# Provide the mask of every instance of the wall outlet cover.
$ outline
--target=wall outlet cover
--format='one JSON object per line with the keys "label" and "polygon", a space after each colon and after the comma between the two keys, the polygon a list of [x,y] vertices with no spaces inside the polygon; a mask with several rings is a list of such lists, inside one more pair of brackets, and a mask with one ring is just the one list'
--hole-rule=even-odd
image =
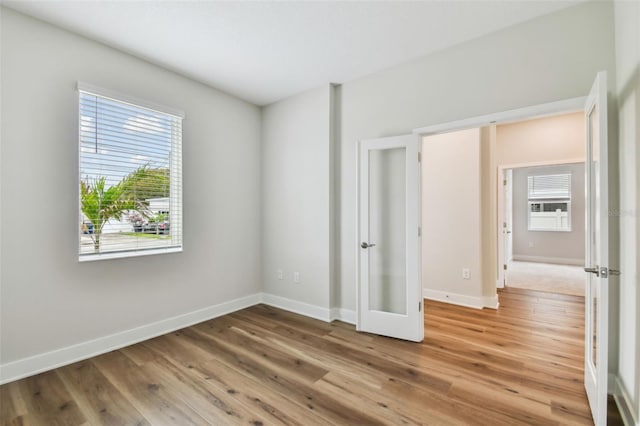
{"label": "wall outlet cover", "polygon": [[470,269],[468,268],[463,268],[462,271],[462,278],[467,280],[470,279]]}

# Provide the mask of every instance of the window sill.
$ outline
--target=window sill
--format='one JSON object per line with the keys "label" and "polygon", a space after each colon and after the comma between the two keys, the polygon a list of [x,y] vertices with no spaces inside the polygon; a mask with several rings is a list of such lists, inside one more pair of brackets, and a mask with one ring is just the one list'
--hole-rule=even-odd
{"label": "window sill", "polygon": [[155,248],[151,249],[130,251],[112,252],[93,254],[84,254],[79,256],[79,262],[87,262],[103,260],[138,257],[143,256],[155,255],[173,253],[178,253],[183,251],[182,247],[170,247],[166,248]]}

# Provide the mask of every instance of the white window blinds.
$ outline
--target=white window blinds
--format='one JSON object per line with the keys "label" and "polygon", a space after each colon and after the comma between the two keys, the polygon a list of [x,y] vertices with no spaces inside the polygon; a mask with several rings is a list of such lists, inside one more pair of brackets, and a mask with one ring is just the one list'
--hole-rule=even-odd
{"label": "white window blinds", "polygon": [[142,101],[138,103],[124,96],[106,94],[105,91],[79,84],[79,176],[80,180],[79,245],[80,260],[89,260],[104,257],[113,258],[182,250],[182,177],[181,162],[182,116],[149,107],[149,103]]}
{"label": "white window blinds", "polygon": [[528,176],[528,199],[569,199],[571,196],[571,174],[554,174],[550,175],[540,175]]}

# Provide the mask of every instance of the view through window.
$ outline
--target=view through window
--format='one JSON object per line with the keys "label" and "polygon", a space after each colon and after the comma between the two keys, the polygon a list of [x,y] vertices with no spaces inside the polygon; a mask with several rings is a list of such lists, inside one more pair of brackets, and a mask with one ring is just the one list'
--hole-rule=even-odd
{"label": "view through window", "polygon": [[79,246],[80,260],[111,254],[105,257],[121,257],[180,249],[182,245],[182,217],[181,150],[182,116],[165,112],[106,95],[100,91],[79,84],[80,195]]}
{"label": "view through window", "polygon": [[571,192],[571,174],[567,173],[562,174],[540,175],[528,176],[528,229],[531,231],[571,231],[571,226],[570,220]]}

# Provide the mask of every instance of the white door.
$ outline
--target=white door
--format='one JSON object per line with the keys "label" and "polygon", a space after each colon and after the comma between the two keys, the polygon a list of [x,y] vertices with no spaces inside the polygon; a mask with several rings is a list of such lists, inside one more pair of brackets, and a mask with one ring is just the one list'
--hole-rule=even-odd
{"label": "white door", "polygon": [[413,341],[422,341],[424,337],[424,325],[422,301],[420,251],[420,176],[419,157],[421,148],[420,137],[415,135],[359,141],[358,177],[359,231],[357,244],[359,268],[357,311],[357,330]]}
{"label": "white door", "polygon": [[506,262],[508,263],[513,257],[513,235],[512,231],[513,227],[513,169],[507,169],[505,172],[506,183],[505,192],[505,202],[506,244]]}
{"label": "white door", "polygon": [[607,125],[606,72],[599,72],[588,98],[585,108],[585,116],[587,141],[585,171],[587,216],[586,221],[587,230],[586,237],[585,270],[587,272],[585,302],[586,308],[585,315],[585,386],[595,426],[606,425],[607,415],[608,341],[608,311],[609,295],[608,278],[609,274],[608,237],[609,222],[608,217],[608,184]]}
{"label": "white door", "polygon": [[513,204],[512,197],[512,169],[499,169],[499,173],[498,177],[501,184],[498,191],[498,220],[500,225],[498,232],[498,280],[497,287],[499,288],[508,286],[508,265],[513,256],[512,229]]}

